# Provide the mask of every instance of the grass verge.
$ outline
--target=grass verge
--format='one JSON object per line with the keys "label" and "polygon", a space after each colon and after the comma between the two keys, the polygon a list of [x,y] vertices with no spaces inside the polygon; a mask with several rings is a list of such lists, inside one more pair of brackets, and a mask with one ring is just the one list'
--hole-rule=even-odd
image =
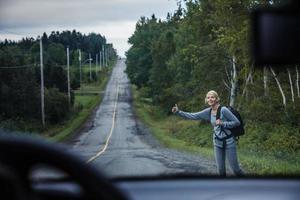
{"label": "grass verge", "polygon": [[58,125],[52,128],[45,133],[48,137],[48,139],[52,141],[59,142],[63,141],[67,139],[79,129],[80,129],[87,120],[93,111],[99,104],[102,100],[104,94],[98,94],[94,92],[98,91],[102,91],[104,90],[109,79],[109,72],[99,84],[94,83],[88,84],[83,85],[82,91],[84,95],[77,91],[75,93],[75,110],[69,120],[62,124],[63,125]]}

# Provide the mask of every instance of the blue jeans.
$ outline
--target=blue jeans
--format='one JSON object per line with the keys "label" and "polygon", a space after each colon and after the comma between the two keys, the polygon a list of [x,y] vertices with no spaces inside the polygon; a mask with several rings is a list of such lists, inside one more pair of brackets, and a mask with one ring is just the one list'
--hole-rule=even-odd
{"label": "blue jeans", "polygon": [[230,146],[224,145],[223,147],[215,146],[214,147],[215,159],[217,164],[217,168],[220,176],[226,176],[225,157],[227,157],[229,164],[233,172],[236,176],[242,176],[245,174],[239,166],[238,160],[237,157],[236,145],[235,144],[233,145],[228,145]]}

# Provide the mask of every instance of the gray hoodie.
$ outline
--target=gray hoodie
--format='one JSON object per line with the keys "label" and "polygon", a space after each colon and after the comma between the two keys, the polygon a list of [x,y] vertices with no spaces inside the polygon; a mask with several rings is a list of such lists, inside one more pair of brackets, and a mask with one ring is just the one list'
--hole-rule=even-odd
{"label": "gray hoodie", "polygon": [[[210,122],[213,127],[214,135],[213,133],[214,145],[216,146],[223,147],[224,143],[216,138],[217,136],[220,140],[228,136],[226,135],[231,135],[231,131],[229,129],[240,125],[240,124],[239,120],[235,117],[229,109],[224,106],[222,106],[220,113],[220,120],[223,121],[221,125],[216,125],[216,115],[209,111],[212,109],[210,107],[198,112],[194,113],[185,112],[180,110],[176,112],[176,114],[187,119],[196,120],[204,120]],[[231,138],[226,139],[226,146],[229,147],[234,143],[234,137],[229,137]],[[223,131],[221,131],[221,126],[222,126]],[[211,116],[208,115],[211,113]],[[226,133],[223,132],[225,131]]]}

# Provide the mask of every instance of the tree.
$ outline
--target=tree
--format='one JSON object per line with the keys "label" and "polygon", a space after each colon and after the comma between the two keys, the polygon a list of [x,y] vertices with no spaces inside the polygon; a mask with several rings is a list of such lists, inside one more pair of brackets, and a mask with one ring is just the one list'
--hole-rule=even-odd
{"label": "tree", "polygon": [[168,61],[175,51],[174,34],[169,30],[162,34],[158,41],[154,42],[151,51],[153,63],[150,72],[149,80],[148,84],[151,89],[151,94],[154,100],[154,102],[159,104],[168,109],[169,106],[164,106],[168,102],[169,96],[164,89],[170,88],[172,85],[172,73],[168,67]]}
{"label": "tree", "polygon": [[50,65],[56,66],[61,65],[65,65],[66,63],[66,51],[63,45],[58,43],[50,43],[46,51],[46,54],[47,52],[49,58],[52,58],[48,60],[47,64]]}
{"label": "tree", "polygon": [[134,34],[130,37],[128,41],[132,46],[126,53],[127,59],[126,63],[127,67],[126,71],[132,83],[136,84],[139,88],[143,86],[147,86],[149,78],[149,72],[152,66],[152,62],[151,49],[152,43],[159,38],[160,34],[160,27],[154,15],[153,14],[151,19],[147,19],[143,17],[137,22],[136,27]]}

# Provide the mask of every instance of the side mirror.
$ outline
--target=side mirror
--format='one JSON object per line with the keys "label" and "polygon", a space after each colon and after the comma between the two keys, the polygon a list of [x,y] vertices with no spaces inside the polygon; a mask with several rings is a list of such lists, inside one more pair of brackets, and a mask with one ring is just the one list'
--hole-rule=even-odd
{"label": "side mirror", "polygon": [[293,9],[291,6],[283,8],[263,8],[257,9],[252,12],[252,57],[252,61],[254,61],[255,66],[273,65],[296,64],[300,64],[300,10],[297,3]]}

